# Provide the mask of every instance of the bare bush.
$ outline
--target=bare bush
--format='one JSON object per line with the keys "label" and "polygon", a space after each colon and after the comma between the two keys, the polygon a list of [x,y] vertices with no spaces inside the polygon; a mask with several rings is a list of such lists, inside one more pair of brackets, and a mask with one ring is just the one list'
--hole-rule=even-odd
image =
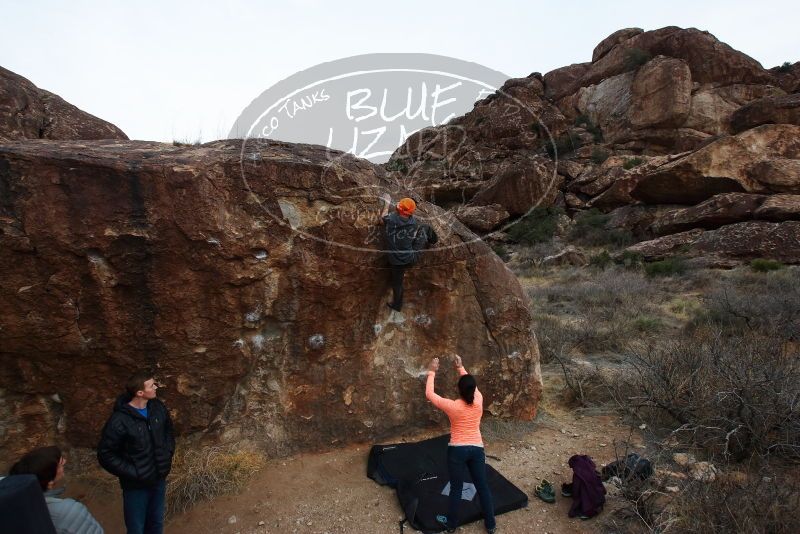
{"label": "bare bush", "polygon": [[619,533],[684,533],[715,534],[742,533],[751,534],[764,533],[787,534],[796,532],[800,514],[800,482],[796,473],[778,473],[768,467],[761,470],[748,473],[722,466],[713,480],[705,481],[691,480],[675,481],[671,491],[665,491],[664,479],[632,480],[623,481],[620,487],[620,495],[626,503],[601,521],[601,531]]}
{"label": "bare bush", "polygon": [[549,315],[539,315],[534,318],[534,326],[540,349],[540,357],[542,363],[548,363],[560,357],[566,356],[576,347],[580,344],[579,335],[574,327],[567,322],[555,316]]}
{"label": "bare bush", "polygon": [[537,309],[546,309],[549,313],[535,316],[534,324],[540,343],[544,362],[552,361],[556,354],[569,355],[577,351],[583,353],[613,351],[618,352],[626,349],[631,342],[645,338],[661,329],[663,322],[656,316],[659,312],[655,305],[658,298],[658,286],[640,273],[619,268],[597,272],[592,279],[585,279],[581,275],[569,276],[559,283],[543,287],[530,288],[529,293]]}
{"label": "bare bush", "polygon": [[508,263],[509,268],[518,276],[523,277],[531,277],[540,273],[539,264],[544,257],[555,253],[561,250],[559,244],[554,241],[550,241],[542,243],[536,243],[530,246],[516,246],[513,254],[511,254]]}
{"label": "bare bush", "polygon": [[643,276],[640,272],[618,268],[597,272],[589,279],[584,278],[582,274],[576,271],[574,276],[568,277],[561,283],[542,287],[534,287],[529,290],[529,294],[534,300],[543,299],[548,302],[560,302],[572,304],[574,308],[589,309],[596,311],[604,311],[611,307],[624,306],[634,310],[640,310],[648,305],[648,299],[656,293],[658,289],[657,285]]}
{"label": "bare bush", "polygon": [[188,447],[180,447],[175,455],[167,488],[166,511],[167,517],[184,512],[199,502],[211,499],[217,496],[240,491],[248,479],[265,465],[264,458],[259,454],[251,451],[239,450],[229,447],[206,447],[199,449]]}
{"label": "bare bush", "polygon": [[624,310],[609,310],[604,314],[596,311],[593,318],[591,313],[581,312],[568,320],[550,316],[537,316],[534,320],[534,325],[540,345],[543,363],[548,363],[561,355],[622,350],[627,347],[631,336],[639,333],[640,323],[635,319],[631,319]]}
{"label": "bare bush", "polygon": [[658,489],[652,480],[645,480],[631,479],[623,482],[620,488],[620,497],[625,500],[625,505],[618,509],[609,517],[605,518],[601,525],[601,531],[619,533],[623,532],[636,533],[642,532],[657,533],[674,531],[669,528],[676,522],[669,505],[672,497]]}
{"label": "bare bush", "polygon": [[746,270],[739,270],[717,282],[705,299],[707,310],[699,315],[695,323],[711,322],[729,330],[738,331],[742,329],[749,331],[759,331],[786,339],[795,340],[800,339],[800,269],[791,268],[767,273],[756,273]]}
{"label": "bare bush", "polygon": [[[632,234],[629,230],[617,228],[608,228],[607,224],[611,217],[594,208],[575,214],[574,221],[569,237],[572,242],[585,246],[610,246],[618,248],[632,244],[635,240]],[[596,159],[607,159],[607,153],[599,152],[596,157],[594,153],[592,157]]]}
{"label": "bare bush", "polygon": [[553,255],[563,250],[564,246],[558,239],[544,243],[537,243],[528,247],[523,247],[518,250],[518,256],[523,259],[533,262],[537,262],[548,256]]}
{"label": "bare bush", "polygon": [[588,364],[588,362],[577,362],[573,360],[560,359],[566,387],[573,400],[584,407],[606,404],[614,399],[612,385],[616,372],[613,370],[600,368],[599,366]]}
{"label": "bare bush", "polygon": [[660,420],[676,429],[672,432],[683,444],[700,446],[711,452],[739,461],[753,454],[786,456],[800,459],[800,360],[779,338],[759,336],[732,337],[718,331],[662,342],[644,351],[631,353],[627,362],[635,372],[619,380],[615,385],[616,398],[623,407],[651,420]]}
{"label": "bare bush", "polygon": [[556,207],[536,207],[519,219],[508,229],[507,233],[509,237],[513,242],[531,245],[551,241],[557,229],[559,216],[563,214],[563,209]]}
{"label": "bare bush", "polygon": [[756,473],[748,476],[720,476],[710,483],[695,482],[687,485],[676,498],[672,505],[674,517],[674,531],[703,534],[752,533],[796,533],[800,519],[800,482],[796,476],[771,473]]}

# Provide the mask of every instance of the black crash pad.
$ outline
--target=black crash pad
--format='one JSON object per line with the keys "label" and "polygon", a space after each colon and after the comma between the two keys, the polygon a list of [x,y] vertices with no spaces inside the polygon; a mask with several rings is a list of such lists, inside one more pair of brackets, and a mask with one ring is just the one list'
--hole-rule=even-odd
{"label": "black crash pad", "polygon": [[[450,434],[418,442],[372,446],[368,459],[367,476],[382,485],[387,485],[395,489],[406,519],[413,527],[426,533],[440,532],[444,529],[436,520],[436,515],[446,515],[448,507],[448,497],[442,492],[449,483],[447,468],[447,450]],[[528,503],[528,496],[487,463],[487,478],[494,502],[495,515],[526,507]],[[462,501],[460,512],[460,524],[481,520],[483,516],[478,497]],[[465,471],[465,487],[471,480],[469,473]]]}

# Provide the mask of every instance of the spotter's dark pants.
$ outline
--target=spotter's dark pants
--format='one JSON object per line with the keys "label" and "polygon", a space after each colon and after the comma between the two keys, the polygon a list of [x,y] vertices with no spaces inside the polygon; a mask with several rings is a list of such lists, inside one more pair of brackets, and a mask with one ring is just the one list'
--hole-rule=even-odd
{"label": "spotter's dark pants", "polygon": [[483,447],[473,446],[448,446],[448,470],[450,482],[449,505],[447,520],[447,529],[454,529],[459,525],[458,516],[462,494],[465,471],[468,470],[477,491],[484,517],[484,523],[487,530],[495,529],[496,524],[492,497],[487,480],[485,462],[485,453]]}

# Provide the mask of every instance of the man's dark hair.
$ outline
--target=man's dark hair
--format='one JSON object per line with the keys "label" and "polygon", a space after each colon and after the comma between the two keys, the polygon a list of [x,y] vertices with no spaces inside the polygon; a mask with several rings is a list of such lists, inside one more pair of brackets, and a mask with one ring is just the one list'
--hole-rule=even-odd
{"label": "man's dark hair", "polygon": [[32,474],[36,476],[43,491],[48,490],[48,484],[56,478],[59,463],[62,457],[62,451],[56,446],[48,446],[35,449],[26,454],[10,468],[9,475],[15,475]]}
{"label": "man's dark hair", "polygon": [[135,373],[127,380],[125,388],[127,393],[131,396],[131,398],[135,397],[137,392],[145,389],[145,382],[153,378],[153,374],[145,370],[140,370]]}
{"label": "man's dark hair", "polygon": [[461,376],[458,382],[458,388],[460,396],[467,404],[472,404],[474,400],[474,393],[476,389],[476,382],[474,377],[469,374]]}

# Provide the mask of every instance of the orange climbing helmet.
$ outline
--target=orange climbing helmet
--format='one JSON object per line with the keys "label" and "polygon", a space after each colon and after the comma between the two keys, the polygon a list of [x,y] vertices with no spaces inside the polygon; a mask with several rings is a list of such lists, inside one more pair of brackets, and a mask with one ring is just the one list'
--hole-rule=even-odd
{"label": "orange climbing helmet", "polygon": [[407,217],[413,214],[416,209],[416,204],[414,200],[410,198],[402,198],[398,203],[396,208],[399,214],[403,216]]}

